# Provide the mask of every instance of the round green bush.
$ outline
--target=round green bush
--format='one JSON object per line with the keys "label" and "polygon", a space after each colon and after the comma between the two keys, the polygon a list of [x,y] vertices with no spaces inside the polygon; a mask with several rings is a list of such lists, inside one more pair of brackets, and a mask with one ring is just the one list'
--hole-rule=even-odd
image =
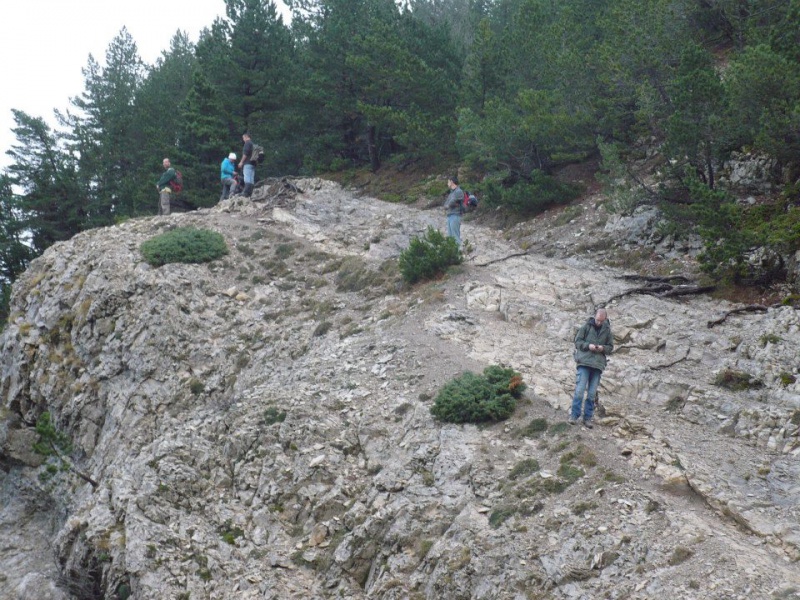
{"label": "round green bush", "polygon": [[516,401],[525,387],[518,373],[498,366],[485,368],[483,376],[467,372],[448,383],[439,391],[430,412],[437,418],[443,421],[458,423],[475,423],[505,420],[512,414],[516,406]]}
{"label": "round green bush", "polygon": [[399,268],[404,281],[410,284],[425,280],[431,279],[445,272],[447,267],[461,263],[463,258],[456,242],[453,238],[446,237],[439,231],[429,226],[424,237],[413,237],[407,249],[401,252],[399,259]]}
{"label": "round green bush", "polygon": [[200,263],[209,262],[228,254],[228,249],[223,236],[216,232],[204,229],[198,229],[191,227],[182,227],[160,234],[141,244],[140,250],[145,260],[150,264],[157,267],[169,263]]}

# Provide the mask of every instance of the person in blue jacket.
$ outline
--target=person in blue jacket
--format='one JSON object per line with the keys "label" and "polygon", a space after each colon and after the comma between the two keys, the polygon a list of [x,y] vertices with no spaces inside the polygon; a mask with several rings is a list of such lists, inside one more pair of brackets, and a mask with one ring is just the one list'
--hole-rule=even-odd
{"label": "person in blue jacket", "polygon": [[230,153],[227,158],[223,159],[221,166],[221,172],[222,194],[220,200],[225,200],[231,195],[232,195],[236,188],[236,153]]}

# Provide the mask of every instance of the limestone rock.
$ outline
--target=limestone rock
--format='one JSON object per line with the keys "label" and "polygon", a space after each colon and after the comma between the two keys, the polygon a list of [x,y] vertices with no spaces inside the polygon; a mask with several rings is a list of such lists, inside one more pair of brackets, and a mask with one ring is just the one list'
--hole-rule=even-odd
{"label": "limestone rock", "polygon": [[[359,197],[331,182],[315,179],[295,182],[300,192],[278,205],[266,189],[195,213],[139,219],[77,235],[48,249],[14,285],[9,322],[2,333],[0,371],[0,598],[68,598],[67,589],[92,590],[81,597],[181,598],[516,599],[523,598],[764,598],[798,586],[800,385],[785,376],[797,372],[798,312],[790,307],[732,317],[716,328],[705,325],[733,306],[701,296],[684,301],[624,295],[607,306],[618,346],[602,376],[600,394],[606,415],[593,430],[568,426],[567,412],[574,388],[573,336],[597,304],[630,288],[619,269],[599,265],[570,247],[608,228],[621,236],[648,236],[657,213],[641,208],[629,221],[597,219],[601,202],[586,206],[581,236],[551,241],[559,252],[520,251],[512,237],[465,219],[461,232],[478,248],[476,257],[435,284],[404,288],[389,267],[411,237],[443,223],[441,214]],[[432,419],[429,407],[443,385],[466,370],[480,372],[491,363],[518,369],[529,387],[509,421],[481,426],[444,424]],[[224,262],[147,266],[137,251],[141,243],[163,230],[162,224],[210,227],[223,235],[232,253]],[[72,471],[39,465],[32,425],[45,409],[69,442]],[[713,375],[728,369],[756,376],[763,387],[747,390],[723,388]]]}

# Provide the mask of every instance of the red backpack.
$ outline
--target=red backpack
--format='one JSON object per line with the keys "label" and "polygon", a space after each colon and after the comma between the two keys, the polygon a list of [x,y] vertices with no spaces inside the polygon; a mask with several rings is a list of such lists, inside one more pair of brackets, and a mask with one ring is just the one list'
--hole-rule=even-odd
{"label": "red backpack", "polygon": [[478,205],[478,199],[474,194],[464,190],[464,196],[463,203],[462,212],[467,212],[475,209]]}
{"label": "red backpack", "polygon": [[178,193],[182,191],[183,185],[182,173],[176,169],[175,174],[175,178],[168,183],[173,193]]}

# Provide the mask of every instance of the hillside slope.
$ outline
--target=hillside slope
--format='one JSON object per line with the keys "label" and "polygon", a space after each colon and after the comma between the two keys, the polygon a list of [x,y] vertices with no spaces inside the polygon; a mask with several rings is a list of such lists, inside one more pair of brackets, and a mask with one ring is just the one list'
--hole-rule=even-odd
{"label": "hillside slope", "polygon": [[[444,221],[441,215],[358,197],[328,181],[298,180],[299,195],[278,201],[263,188],[253,201],[238,198],[196,213],[141,219],[85,233],[49,249],[15,284],[12,317],[1,338],[0,527],[0,598],[352,598],[411,599],[652,598],[800,598],[800,462],[800,384],[794,381],[800,318],[790,307],[731,317],[717,327],[706,326],[734,306],[700,296],[685,300],[626,295],[608,305],[617,346],[600,389],[606,415],[592,431],[565,423],[574,381],[571,336],[595,306],[631,288],[620,271],[579,258],[525,254],[495,231],[466,222],[461,231],[477,251],[443,280],[404,290],[397,283],[393,262],[410,237]],[[439,387],[466,369],[477,371],[496,362],[520,370],[530,389],[511,419],[488,427],[436,423],[428,412]],[[167,228],[188,225],[213,229],[224,235],[232,254],[209,265],[172,264],[154,270],[143,262],[138,245]],[[96,488],[66,472],[48,473],[32,450],[36,419],[47,410],[72,441],[77,466],[100,484]],[[722,372],[745,372],[761,384],[735,392],[713,383]]]}

